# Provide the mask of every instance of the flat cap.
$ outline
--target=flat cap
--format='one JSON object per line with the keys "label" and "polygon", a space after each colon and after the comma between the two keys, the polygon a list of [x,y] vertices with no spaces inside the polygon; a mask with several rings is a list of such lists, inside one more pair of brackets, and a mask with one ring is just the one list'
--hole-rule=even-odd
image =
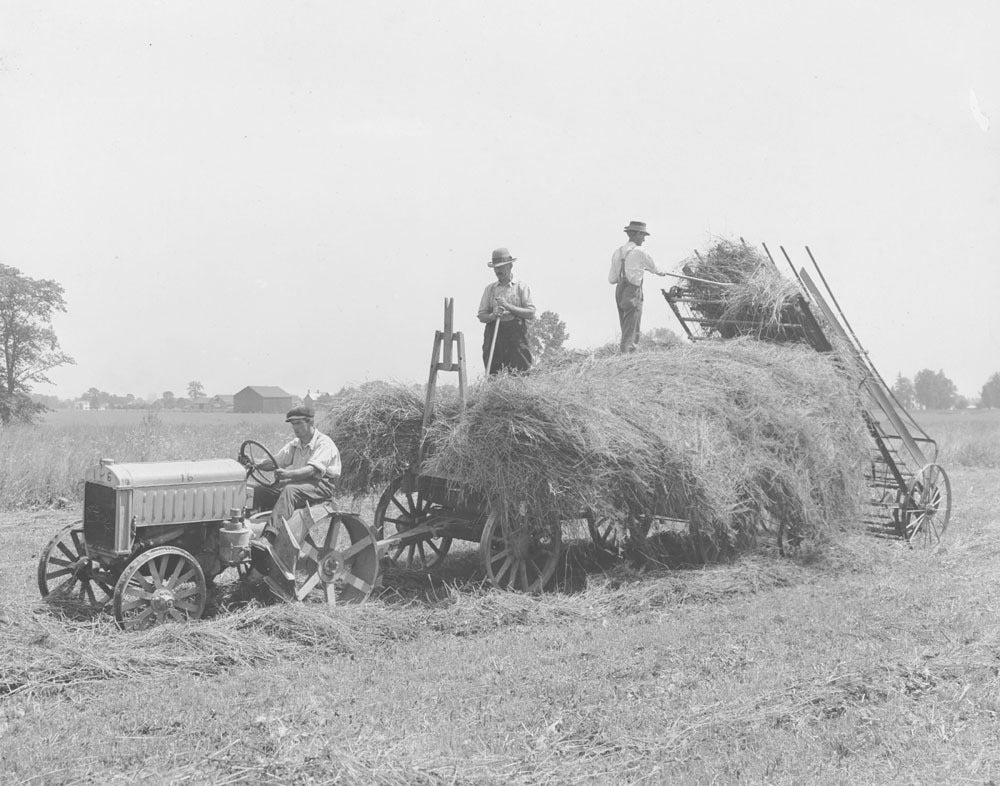
{"label": "flat cap", "polygon": [[298,420],[313,419],[315,415],[314,410],[310,407],[302,405],[291,409],[286,415],[286,422],[290,422]]}

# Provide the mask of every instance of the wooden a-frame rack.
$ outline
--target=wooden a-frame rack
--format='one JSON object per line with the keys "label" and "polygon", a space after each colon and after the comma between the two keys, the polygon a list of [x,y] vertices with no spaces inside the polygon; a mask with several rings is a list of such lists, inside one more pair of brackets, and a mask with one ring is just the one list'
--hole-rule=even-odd
{"label": "wooden a-frame rack", "polygon": [[444,303],[444,330],[436,330],[432,353],[421,432],[421,437],[419,453],[422,461],[426,433],[432,418],[436,397],[437,376],[439,371],[458,372],[460,401],[463,411],[466,405],[467,393],[467,382],[464,337],[462,333],[453,331],[453,298],[445,298]]}

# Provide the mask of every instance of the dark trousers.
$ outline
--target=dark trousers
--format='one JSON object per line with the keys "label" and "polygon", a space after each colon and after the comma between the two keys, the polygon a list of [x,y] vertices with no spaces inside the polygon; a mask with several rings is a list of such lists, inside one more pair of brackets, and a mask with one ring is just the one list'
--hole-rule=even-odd
{"label": "dark trousers", "polygon": [[259,486],[255,487],[253,505],[254,509],[259,511],[271,509],[273,514],[263,531],[277,533],[281,521],[289,519],[294,510],[329,500],[333,495],[334,487],[326,477],[310,482],[288,484],[279,488]]}
{"label": "dark trousers", "polygon": [[643,292],[642,287],[633,285],[623,278],[616,286],[615,296],[621,329],[621,338],[620,349],[622,353],[631,352],[635,350],[639,340],[643,303]]}
{"label": "dark trousers", "polygon": [[491,375],[503,370],[524,372],[529,370],[532,362],[528,341],[526,320],[515,319],[506,322],[494,321],[486,324],[484,332],[483,355],[484,368],[488,362],[495,327],[499,325],[492,365],[487,371]]}

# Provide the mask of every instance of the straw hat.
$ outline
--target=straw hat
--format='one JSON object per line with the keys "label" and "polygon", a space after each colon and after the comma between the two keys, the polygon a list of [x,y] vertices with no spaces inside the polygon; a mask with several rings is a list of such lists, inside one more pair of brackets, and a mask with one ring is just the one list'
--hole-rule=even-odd
{"label": "straw hat", "polygon": [[501,247],[496,249],[492,252],[492,258],[488,265],[491,269],[500,266],[512,263],[512,262],[517,260],[511,256],[509,250],[506,248]]}
{"label": "straw hat", "polygon": [[647,235],[651,234],[647,231],[645,222],[632,220],[628,226],[624,228],[624,231],[629,232],[638,232]]}

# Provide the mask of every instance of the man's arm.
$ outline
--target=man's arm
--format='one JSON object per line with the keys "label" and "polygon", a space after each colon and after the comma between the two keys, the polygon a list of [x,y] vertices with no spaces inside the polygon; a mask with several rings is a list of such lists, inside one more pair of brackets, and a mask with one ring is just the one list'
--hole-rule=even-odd
{"label": "man's arm", "polygon": [[487,286],[481,299],[477,316],[480,322],[487,323],[494,321],[496,316],[493,313],[493,305],[492,300],[493,284]]}
{"label": "man's arm", "polygon": [[303,467],[296,469],[287,469],[279,468],[275,470],[275,476],[278,481],[292,483],[300,482],[319,477],[321,475],[321,471],[311,464],[308,464]]}
{"label": "man's arm", "polygon": [[612,255],[611,265],[608,278],[609,284],[617,284],[619,280],[619,276],[621,271],[621,262],[618,249]]}
{"label": "man's arm", "polygon": [[291,447],[292,443],[288,443],[280,449],[274,457],[274,462],[265,457],[261,461],[257,462],[257,466],[262,470],[267,471],[273,470],[280,471],[280,468],[288,466],[291,462]]}
{"label": "man's arm", "polygon": [[657,267],[649,254],[643,251],[639,251],[640,257],[640,263],[643,269],[662,277],[666,275],[666,272],[661,270]]}

